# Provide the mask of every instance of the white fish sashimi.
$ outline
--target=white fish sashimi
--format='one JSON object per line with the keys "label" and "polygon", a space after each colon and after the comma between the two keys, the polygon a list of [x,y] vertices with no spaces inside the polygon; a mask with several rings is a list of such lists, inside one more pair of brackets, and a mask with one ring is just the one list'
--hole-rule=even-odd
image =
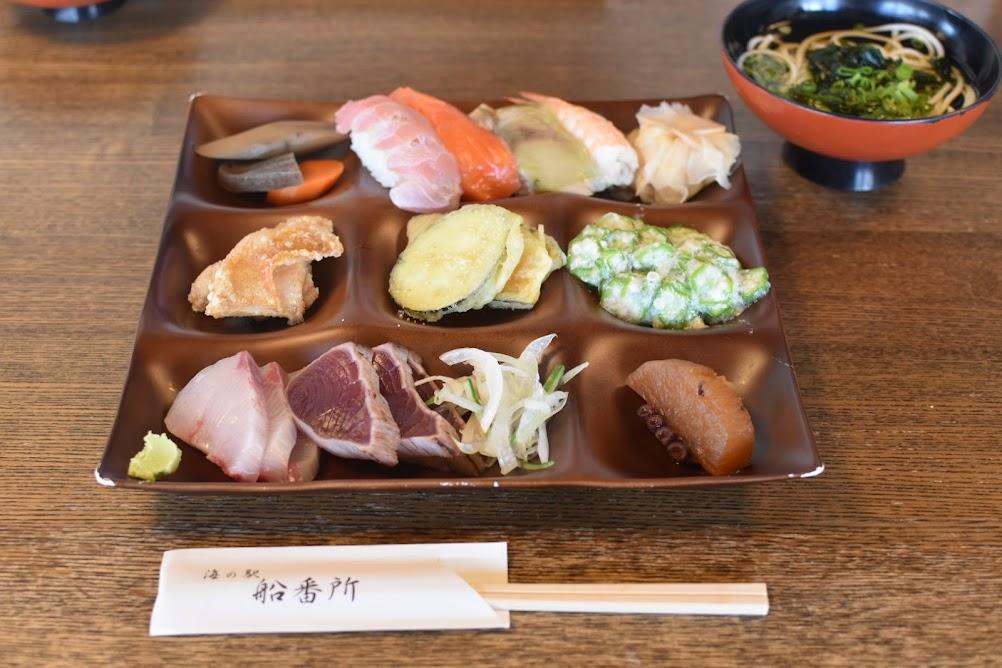
{"label": "white fish sashimi", "polygon": [[202,451],[230,477],[240,481],[253,482],[258,480],[263,456],[269,437],[268,401],[261,373],[252,356],[245,351],[224,359],[200,371],[178,394],[165,419],[166,428],[177,437]]}
{"label": "white fish sashimi", "polygon": [[607,119],[597,113],[579,105],[573,104],[559,98],[523,91],[520,95],[526,99],[549,108],[565,128],[585,146],[598,168],[598,175],[592,183],[592,192],[600,192],[612,187],[632,185],[639,163],[637,152],[620,130]]}
{"label": "white fish sashimi", "polygon": [[319,469],[320,448],[304,434],[300,432],[289,456],[287,482],[306,482],[314,480]]}
{"label": "white fish sashimi", "polygon": [[285,393],[286,373],[277,363],[273,362],[261,367],[261,374],[264,384],[268,413],[268,438],[262,459],[259,479],[268,482],[286,482],[289,478],[290,456],[297,439],[297,430]]}
{"label": "white fish sashimi", "polygon": [[422,213],[451,210],[457,207],[462,192],[459,167],[455,158],[446,148],[427,119],[418,112],[382,94],[346,103],[335,113],[338,132],[350,133],[352,148],[375,179],[383,186],[389,188],[391,201],[401,209]]}

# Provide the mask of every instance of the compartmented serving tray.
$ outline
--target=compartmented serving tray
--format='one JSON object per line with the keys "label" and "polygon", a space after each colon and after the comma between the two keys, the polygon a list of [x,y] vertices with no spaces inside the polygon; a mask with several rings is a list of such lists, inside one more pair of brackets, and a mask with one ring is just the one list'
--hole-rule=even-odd
{"label": "compartmented serving tray", "polygon": [[[369,176],[345,143],[320,155],[346,160],[345,173],[332,191],[314,201],[290,207],[271,207],[259,198],[229,193],[216,186],[216,162],[195,155],[198,144],[267,122],[285,119],[333,119],[338,103],[258,100],[198,95],[192,101],[176,179],[119,409],[96,478],[103,485],[177,492],[254,493],[362,489],[431,489],[443,487],[532,487],[577,486],[629,488],[703,486],[810,477],[824,470],[802,405],[773,290],[733,322],[697,331],[660,331],[619,321],[599,308],[596,294],[564,269],[547,279],[537,306],[531,311],[481,311],[449,316],[435,324],[421,324],[401,317],[387,290],[389,272],[405,243],[405,225],[411,214],[393,207],[384,189]],[[275,360],[290,372],[304,366],[332,346],[348,340],[371,346],[392,340],[420,353],[430,373],[465,373],[439,363],[440,353],[466,345],[515,355],[532,339],[553,332],[559,334],[543,364],[590,362],[590,367],[567,386],[571,394],[567,407],[549,422],[552,468],[500,475],[496,466],[477,477],[459,477],[406,463],[390,469],[374,462],[323,456],[317,480],[301,483],[239,483],[229,479],[197,449],[184,444],[180,469],[165,480],[149,483],[127,478],[128,461],[140,448],[146,430],[165,431],[163,419],[176,394],[202,367],[247,349],[261,365]],[[312,272],[321,294],[301,325],[287,327],[284,320],[214,319],[192,311],[186,297],[192,281],[205,266],[223,257],[244,235],[297,214],[329,216],[346,249],[343,256],[314,263]],[[625,377],[645,360],[682,358],[707,365],[733,381],[751,415],[757,433],[752,465],[734,476],[711,477],[693,466],[676,464],[635,415],[641,399],[625,386]],[[564,247],[587,224],[609,210],[641,218],[651,225],[688,225],[732,247],[744,267],[765,265],[755,214],[743,168],[738,164],[730,191],[713,184],[683,206],[653,206],[566,194],[548,194],[511,198],[495,202],[544,227]],[[634,116],[641,104],[657,104],[660,100],[579,102],[608,118],[625,132],[636,127]],[[711,95],[684,99],[694,110],[734,129],[730,109],[724,97]],[[456,104],[467,112],[477,104]]]}

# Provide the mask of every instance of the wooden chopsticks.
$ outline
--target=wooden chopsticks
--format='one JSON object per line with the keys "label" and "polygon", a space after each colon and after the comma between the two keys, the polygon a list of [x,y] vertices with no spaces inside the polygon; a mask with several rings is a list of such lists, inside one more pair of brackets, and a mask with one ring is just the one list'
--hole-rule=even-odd
{"label": "wooden chopsticks", "polygon": [[477,587],[478,592],[495,608],[506,610],[568,612],[762,616],[768,613],[769,605],[766,585],[761,583],[707,584],[658,584],[636,583],[570,584],[534,584],[485,585]]}

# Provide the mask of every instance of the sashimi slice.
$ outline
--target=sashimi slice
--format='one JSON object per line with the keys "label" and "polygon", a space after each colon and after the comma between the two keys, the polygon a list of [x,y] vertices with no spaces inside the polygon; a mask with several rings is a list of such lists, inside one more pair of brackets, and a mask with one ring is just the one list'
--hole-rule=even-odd
{"label": "sashimi slice", "polygon": [[300,432],[290,454],[287,481],[291,482],[306,482],[314,480],[319,470],[319,447],[305,435]]}
{"label": "sashimi slice", "polygon": [[500,137],[474,123],[467,115],[452,105],[439,99],[407,87],[401,87],[392,92],[390,98],[415,110],[429,120],[448,151],[456,158],[460,173],[463,193],[469,200],[482,201],[507,197],[518,190],[520,184],[517,164],[511,151]]}
{"label": "sashimi slice", "polygon": [[261,374],[264,384],[268,415],[268,436],[262,459],[259,480],[270,482],[287,482],[289,477],[290,454],[297,441],[297,429],[285,395],[285,387],[286,375],[283,369],[274,361],[261,368]]}
{"label": "sashimi slice", "polygon": [[428,120],[415,110],[386,96],[378,95],[346,103],[335,113],[338,132],[350,133],[352,148],[375,179],[382,185],[390,189],[390,199],[400,209],[421,213],[451,210],[457,206],[462,192],[459,167],[455,158],[446,148]]}
{"label": "sashimi slice", "polygon": [[401,439],[398,452],[401,458],[409,456],[426,456],[449,457],[462,454],[457,445],[458,433],[443,416],[428,407],[414,384],[416,371],[420,378],[427,377],[417,355],[402,346],[388,343],[373,348],[373,364],[378,375],[380,392],[387,401],[394,419],[400,429]]}
{"label": "sashimi slice", "polygon": [[317,445],[341,457],[374,460],[387,465],[396,465],[400,433],[386,401],[379,392],[379,380],[372,364],[372,351],[349,342],[332,348],[295,375],[287,386],[287,397],[297,425]]}
{"label": "sashimi slice", "polygon": [[253,482],[258,480],[263,456],[269,437],[268,399],[264,381],[257,365],[249,353],[244,351],[221,360],[200,371],[178,394],[165,419],[166,428],[177,437],[204,452],[209,460],[218,465],[230,477],[240,481]]}
{"label": "sashimi slice", "polygon": [[572,104],[560,98],[522,91],[521,96],[527,100],[547,107],[567,130],[583,143],[598,167],[598,174],[592,184],[592,191],[599,192],[616,186],[628,186],[632,184],[639,165],[639,159],[636,151],[621,131],[608,120],[599,114],[581,106]]}

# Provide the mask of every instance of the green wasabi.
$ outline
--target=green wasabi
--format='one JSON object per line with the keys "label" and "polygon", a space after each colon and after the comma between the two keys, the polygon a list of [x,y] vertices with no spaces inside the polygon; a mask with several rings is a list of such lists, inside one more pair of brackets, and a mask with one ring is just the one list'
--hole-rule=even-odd
{"label": "green wasabi", "polygon": [[129,461],[128,476],[148,481],[153,481],[174,473],[177,469],[181,460],[181,449],[165,434],[155,434],[148,432],[144,438],[144,448]]}

